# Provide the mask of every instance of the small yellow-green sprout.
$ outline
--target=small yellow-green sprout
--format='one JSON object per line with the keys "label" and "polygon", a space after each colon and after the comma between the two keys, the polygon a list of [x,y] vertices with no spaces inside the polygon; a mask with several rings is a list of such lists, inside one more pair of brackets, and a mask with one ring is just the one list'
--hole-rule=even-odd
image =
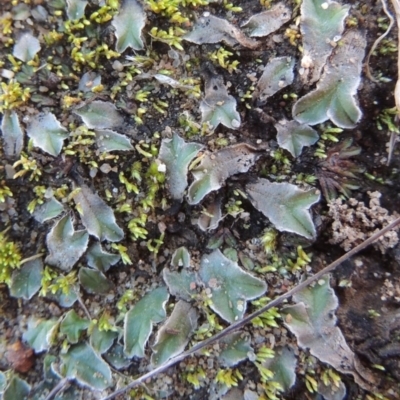
{"label": "small yellow-green sprout", "polygon": [[182,14],[180,10],[180,6],[185,7],[190,6],[197,7],[201,5],[207,5],[209,0],[145,0],[146,4],[148,5],[152,12],[156,13],[169,18],[170,23],[185,24],[189,22],[189,18]]}
{"label": "small yellow-green sprout", "polygon": [[28,101],[30,97],[30,88],[22,88],[19,82],[13,81],[15,80],[10,80],[8,84],[5,82],[0,82],[0,112],[4,112],[6,110],[11,110],[22,105]]}
{"label": "small yellow-green sprout", "polygon": [[297,246],[297,256],[298,254],[296,261],[293,261],[289,259],[287,261],[288,267],[291,271],[293,273],[299,270],[301,270],[312,261],[309,255],[303,250],[301,246]]}
{"label": "small yellow-green sprout", "polygon": [[285,166],[290,166],[291,163],[289,158],[287,156],[283,149],[278,149],[278,150],[271,152],[271,156],[273,157],[275,161],[284,165]]}
{"label": "small yellow-green sprout", "polygon": [[136,112],[136,115],[134,117],[135,122],[139,125],[143,124],[144,122],[142,118],[146,113],[147,111],[148,110],[144,107],[139,107]]}
{"label": "small yellow-green sprout", "polygon": [[146,102],[148,101],[148,97],[150,93],[150,91],[143,89],[142,89],[135,93],[135,95],[134,99],[140,102]]}
{"label": "small yellow-green sprout", "polygon": [[133,301],[135,297],[133,291],[134,290],[129,289],[127,290],[126,290],[117,303],[117,309],[120,311],[126,312],[126,306],[128,303]]}
{"label": "small yellow-green sprout", "polygon": [[57,277],[54,282],[49,286],[49,290],[50,290],[52,294],[54,294],[58,291],[62,292],[64,295],[68,295],[73,290],[75,285],[77,281],[77,275],[76,271],[73,271],[68,274],[64,276],[62,275]]}
{"label": "small yellow-green sprout", "polygon": [[225,137],[222,136],[215,139],[215,144],[219,147],[221,148],[226,147],[229,145],[229,139]]}
{"label": "small yellow-green sprout", "polygon": [[365,400],[390,400],[390,399],[386,397],[379,393],[373,393],[373,395],[366,395]]}
{"label": "small yellow-green sprout", "polygon": [[127,203],[120,203],[116,208],[116,212],[122,213],[126,213],[130,214],[133,213],[133,209],[131,204]]}
{"label": "small yellow-green sprout", "polygon": [[266,396],[266,398],[263,396],[260,397],[261,400],[280,400],[282,396],[279,396],[279,392],[283,392],[284,390],[283,386],[278,382],[270,380],[263,380],[265,381],[261,383],[261,387],[262,387]]}
{"label": "small yellow-green sprout", "polygon": [[373,309],[369,309],[368,312],[369,317],[372,318],[376,318],[380,317],[380,313]]}
{"label": "small yellow-green sprout", "polygon": [[255,91],[255,86],[252,85],[245,93],[240,96],[240,101],[245,103],[245,105],[247,109],[251,109],[251,102],[253,97],[254,89]]}
{"label": "small yellow-green sprout", "polygon": [[113,319],[107,311],[104,311],[100,318],[98,322],[98,327],[99,331],[118,331],[118,329],[115,325]]}
{"label": "small yellow-green sprout", "polygon": [[392,53],[397,53],[398,50],[396,42],[390,39],[383,39],[380,43],[378,51],[379,54],[384,56],[389,55]]}
{"label": "small yellow-green sprout", "polygon": [[183,51],[184,49],[181,43],[182,41],[182,36],[185,32],[184,30],[178,27],[170,27],[168,31],[161,30],[157,27],[153,27],[150,32],[150,34],[154,39],[175,47],[179,50]]}
{"label": "small yellow-green sprout", "polygon": [[139,194],[139,190],[137,186],[134,184],[128,181],[123,172],[121,171],[119,174],[119,181],[123,184],[124,184],[126,189],[128,193],[134,192],[135,194]]}
{"label": "small yellow-green sprout", "polygon": [[146,148],[147,147],[148,149],[148,145],[145,143],[140,143],[142,144],[137,144],[135,147],[137,151],[145,157],[147,158],[151,158],[154,156],[151,153],[143,149],[142,146]]}
{"label": "small yellow-green sprout", "polygon": [[338,135],[342,132],[343,132],[343,129],[335,127],[328,127],[328,128],[324,130],[320,137],[324,140],[328,140],[337,143],[339,140],[337,136]]}
{"label": "small yellow-green sprout", "polygon": [[42,274],[41,285],[41,289],[39,293],[40,296],[46,296],[46,295],[50,290],[50,286],[53,281],[58,275],[56,271],[47,266],[45,266],[45,267]]}
{"label": "small yellow-green sprout", "polygon": [[209,308],[212,304],[212,300],[204,290],[197,298],[200,307],[204,312],[206,314],[207,322],[200,326],[195,333],[195,340],[203,340],[222,330],[223,326],[219,323],[217,315],[209,311]]}
{"label": "small yellow-green sprout", "polygon": [[12,34],[12,28],[13,18],[11,13],[9,12],[5,12],[7,13],[3,13],[0,17],[0,30],[3,35],[8,35]]}
{"label": "small yellow-green sprout", "polygon": [[47,45],[50,46],[62,40],[64,36],[64,34],[60,32],[53,30],[43,35],[44,40]]}
{"label": "small yellow-green sprout", "polygon": [[215,381],[228,387],[229,388],[238,386],[239,380],[240,382],[243,378],[243,377],[238,369],[223,369],[219,370],[216,376]]}
{"label": "small yellow-green sprout", "polygon": [[82,99],[78,97],[68,96],[70,95],[66,95],[62,97],[61,102],[63,109],[68,109],[82,102]]}
{"label": "small yellow-green sprout", "polygon": [[[12,54],[8,54],[7,57],[8,60],[12,65],[13,66],[12,69],[15,73],[16,72],[20,71],[22,63],[22,61],[17,60]],[[10,82],[11,84],[11,81]]]}
{"label": "small yellow-green sprout", "polygon": [[188,382],[193,385],[195,389],[199,389],[201,385],[200,381],[205,379],[206,378],[206,374],[204,370],[201,366],[197,366],[195,367],[189,366],[189,371],[191,371],[187,373],[185,377]]}
{"label": "small yellow-green sprout", "polygon": [[265,254],[269,255],[276,251],[278,235],[278,231],[272,228],[269,229],[265,230],[263,234],[260,239],[262,244],[264,248]]}
{"label": "small yellow-green sprout", "polygon": [[137,388],[130,391],[129,392],[130,399],[147,400],[155,400],[154,398],[149,395],[145,392],[145,387],[139,387],[141,388]]}
{"label": "small yellow-green sprout", "polygon": [[153,107],[159,112],[164,115],[168,115],[167,114],[166,108],[168,108],[168,103],[164,101],[160,100],[155,100],[157,101],[153,102]]}
{"label": "small yellow-green sprout", "polygon": [[26,156],[25,154],[21,153],[20,159],[16,162],[13,164],[13,168],[20,166],[22,167],[22,170],[18,171],[15,175],[14,173],[13,179],[18,179],[16,178],[22,177],[29,173],[30,173],[29,181],[33,181],[32,180],[38,181],[40,176],[42,175],[42,173],[39,168],[35,159]]}
{"label": "small yellow-green sprout", "polygon": [[7,230],[0,232],[0,283],[10,284],[13,270],[20,267],[21,263],[21,256],[20,251],[17,245],[13,242],[8,240],[7,234]]}
{"label": "small yellow-green sprout", "polygon": [[126,265],[128,265],[132,264],[132,262],[127,252],[127,247],[123,246],[122,244],[112,243],[111,246],[113,249],[117,250],[121,257],[122,262]]}
{"label": "small yellow-green sprout", "polygon": [[147,246],[148,250],[156,256],[158,253],[163,243],[165,235],[165,233],[163,232],[160,237],[159,239],[151,239],[147,242]]}
{"label": "small yellow-green sprout", "polygon": [[95,22],[99,24],[102,24],[107,22],[111,20],[116,13],[118,9],[118,4],[116,7],[116,1],[114,0],[111,5],[109,4],[103,6],[96,11],[91,14],[89,18],[90,20]]}
{"label": "small yellow-green sprout", "polygon": [[[180,84],[187,86],[191,86],[191,88],[189,88],[185,89],[185,93],[187,96],[191,96],[196,98],[200,98],[202,95],[201,86],[201,82],[199,78],[185,77],[187,78],[183,78],[179,79]],[[188,68],[191,66],[185,66]]]}
{"label": "small yellow-green sprout", "polygon": [[231,197],[225,206],[226,213],[234,217],[236,217],[244,211],[244,209],[240,206],[242,205],[242,201],[241,200],[237,200]]}
{"label": "small yellow-green sprout", "polygon": [[140,161],[136,161],[132,164],[130,174],[131,172],[131,177],[139,182],[143,181],[142,180],[141,172],[142,168],[142,165]]}
{"label": "small yellow-green sprout", "polygon": [[311,185],[315,183],[317,181],[317,177],[316,176],[302,173],[299,173],[296,177],[296,183],[306,183]]}
{"label": "small yellow-green sprout", "polygon": [[28,205],[27,210],[32,214],[34,211],[37,205],[40,205],[44,203],[44,198],[46,191],[46,187],[44,186],[35,186],[33,190],[36,196]]}
{"label": "small yellow-green sprout", "polygon": [[326,159],[327,157],[326,151],[326,147],[324,141],[318,141],[317,144],[317,148],[314,153],[314,156],[319,158],[322,159]]}
{"label": "small yellow-green sprout", "polygon": [[330,387],[333,385],[334,387],[339,388],[340,386],[341,380],[340,375],[333,370],[329,368],[325,369],[321,375],[321,378],[325,386]]}
{"label": "small yellow-green sprout", "polygon": [[260,0],[260,4],[264,7],[268,9],[269,8],[271,7],[272,0]]}
{"label": "small yellow-green sprout", "polygon": [[287,37],[288,38],[291,45],[296,46],[297,46],[298,42],[298,41],[301,37],[298,27],[297,27],[293,25],[291,27],[286,29],[285,33],[285,37]]}
{"label": "small yellow-green sprout", "polygon": [[310,375],[306,373],[305,378],[305,382],[307,389],[310,393],[314,393],[318,392],[318,383],[316,379]]}
{"label": "small yellow-green sprout", "polygon": [[256,355],[256,361],[260,363],[262,363],[269,359],[274,358],[275,354],[274,350],[269,348],[265,346],[262,346],[258,351]]}
{"label": "small yellow-green sprout", "polygon": [[147,239],[148,231],[144,228],[147,221],[147,215],[143,212],[139,217],[131,219],[128,223],[128,230],[130,231],[133,240],[143,239]]}
{"label": "small yellow-green sprout", "polygon": [[394,108],[383,109],[378,116],[376,121],[377,127],[379,130],[383,130],[385,125],[385,127],[388,131],[396,133],[400,133],[399,126],[397,122],[396,124],[396,119],[397,111],[396,107],[392,107]]}
{"label": "small yellow-green sprout", "polygon": [[271,327],[275,328],[279,327],[278,323],[276,322],[276,318],[280,318],[280,315],[277,309],[275,307],[268,310],[252,320],[252,322],[253,326],[265,328],[266,327]]}
{"label": "small yellow-green sprout", "polygon": [[358,26],[358,22],[357,18],[352,16],[348,16],[345,21],[347,27],[352,28],[352,27],[356,27]]}
{"label": "small yellow-green sprout", "polygon": [[295,93],[286,93],[282,95],[282,98],[286,100],[291,99],[292,99],[296,100],[298,97],[299,96]]}
{"label": "small yellow-green sprout", "polygon": [[226,9],[232,12],[241,12],[244,10],[241,7],[235,6],[231,3],[228,3],[228,0],[223,0],[223,4],[225,8]]}
{"label": "small yellow-green sprout", "polygon": [[79,187],[77,187],[68,194],[67,201],[70,202],[73,200],[77,193],[78,194],[81,190],[81,188]]}
{"label": "small yellow-green sprout", "polygon": [[256,362],[253,364],[257,367],[259,374],[260,372],[261,380],[262,382],[266,382],[272,379],[274,375],[274,373],[270,370],[264,366],[260,362]]}
{"label": "small yellow-green sprout", "polygon": [[186,135],[189,137],[200,133],[201,127],[201,125],[197,122],[195,120],[191,114],[187,111],[182,112],[178,117],[178,121],[180,125],[185,131]]}
{"label": "small yellow-green sprout", "polygon": [[233,72],[232,71],[236,70],[239,63],[239,61],[235,60],[231,62],[227,59],[234,54],[223,47],[221,46],[218,50],[213,52],[209,54],[209,58],[214,61],[218,61],[218,63],[222,68],[226,69],[231,73]]}
{"label": "small yellow-green sprout", "polygon": [[0,203],[4,203],[5,202],[7,197],[12,197],[13,195],[13,194],[9,187],[5,185],[5,183],[6,182],[2,181],[0,183]]}

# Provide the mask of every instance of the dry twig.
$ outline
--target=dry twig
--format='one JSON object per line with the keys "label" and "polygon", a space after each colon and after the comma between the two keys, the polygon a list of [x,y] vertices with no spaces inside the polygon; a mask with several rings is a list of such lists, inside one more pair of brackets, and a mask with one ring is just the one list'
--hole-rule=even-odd
{"label": "dry twig", "polygon": [[[390,21],[389,27],[387,29],[383,34],[376,39],[371,48],[366,58],[365,65],[366,71],[366,75],[371,81],[375,82],[379,82],[377,79],[372,76],[369,63],[370,63],[370,58],[372,54],[375,50],[381,41],[388,35],[391,30],[393,26],[395,21],[393,16],[392,15],[388,10],[386,2],[386,0],[381,0],[383,9]],[[398,0],[392,0],[394,2]]]}
{"label": "dry twig", "polygon": [[[397,22],[398,32],[398,45],[397,43],[398,51],[398,58],[397,62],[398,76],[395,88],[394,95],[395,102],[397,113],[397,123],[400,119],[400,5],[399,0],[392,0],[392,4],[394,8]],[[391,131],[391,135],[389,145],[389,152],[387,166],[390,162],[396,141],[397,136],[398,135]]]}
{"label": "dry twig", "polygon": [[397,62],[398,72],[398,77],[395,88],[394,95],[395,101],[398,117],[400,117],[400,4],[399,0],[392,0],[392,4],[394,8],[397,22],[398,32],[398,58]]}

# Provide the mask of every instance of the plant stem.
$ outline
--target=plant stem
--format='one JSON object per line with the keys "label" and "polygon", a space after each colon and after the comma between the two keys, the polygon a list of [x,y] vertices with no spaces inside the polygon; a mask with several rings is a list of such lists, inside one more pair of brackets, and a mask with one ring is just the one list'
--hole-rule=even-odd
{"label": "plant stem", "polygon": [[[365,64],[366,70],[366,75],[371,81],[375,82],[379,82],[380,81],[376,79],[372,76],[369,63],[370,63],[370,58],[372,54],[375,50],[379,43],[388,35],[392,28],[395,22],[395,21],[392,15],[388,10],[386,0],[381,0],[383,9],[386,15],[389,19],[390,23],[386,31],[380,36],[376,39],[371,48],[366,58]],[[391,0],[394,1],[398,1],[396,0]]]}
{"label": "plant stem", "polygon": [[40,258],[45,254],[43,253],[40,253],[36,254],[32,256],[26,258],[22,260],[21,259],[20,266],[27,262],[32,261],[36,259]]}
{"label": "plant stem", "polygon": [[397,63],[398,73],[398,77],[395,88],[394,95],[397,112],[399,117],[400,117],[400,4],[399,0],[392,0],[392,4],[395,11],[398,29],[398,58]]}
{"label": "plant stem", "polygon": [[66,386],[70,379],[66,378],[61,379],[58,383],[51,391],[47,396],[45,399],[46,400],[51,400]]}

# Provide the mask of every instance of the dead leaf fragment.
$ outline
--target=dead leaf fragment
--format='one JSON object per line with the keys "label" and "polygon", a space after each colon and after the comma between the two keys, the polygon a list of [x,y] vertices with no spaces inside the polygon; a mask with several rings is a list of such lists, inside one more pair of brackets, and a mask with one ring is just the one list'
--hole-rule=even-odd
{"label": "dead leaf fragment", "polygon": [[279,231],[293,232],[312,240],[317,235],[309,208],[314,204],[319,201],[320,194],[316,189],[303,190],[295,185],[287,183],[270,182],[266,179],[260,178],[254,183],[249,183],[246,187],[246,191],[253,206],[264,214],[274,225]]}
{"label": "dead leaf fragment", "polygon": [[249,38],[238,28],[231,24],[227,20],[206,14],[197,20],[192,31],[182,37],[186,40],[197,44],[214,43],[218,43],[222,41],[232,47],[238,44],[251,49],[257,48],[259,44],[258,42]]}
{"label": "dead leaf fragment", "polygon": [[196,168],[192,170],[195,180],[189,188],[188,193],[188,198],[189,204],[197,204],[209,193],[220,188],[229,177],[236,174],[247,172],[254,164],[260,155],[258,149],[244,143],[231,146],[222,149],[214,153],[209,152],[205,154],[200,163]]}
{"label": "dead leaf fragment", "polygon": [[12,344],[7,347],[7,351],[5,355],[8,362],[11,366],[12,369],[18,372],[22,373],[26,373],[33,367],[35,359],[34,353],[33,349],[21,343],[22,342],[18,340]]}
{"label": "dead leaf fragment", "polygon": [[279,57],[270,59],[264,70],[262,75],[258,81],[256,90],[253,96],[254,98],[258,98],[261,103],[263,103],[270,97],[293,82],[294,76],[293,70],[295,62],[295,59],[291,57]]}
{"label": "dead leaf fragment", "polygon": [[48,264],[69,272],[86,250],[89,238],[89,236],[86,230],[75,231],[71,216],[67,214],[56,222],[46,237],[46,242],[49,253],[45,260]]}
{"label": "dead leaf fragment", "polygon": [[296,337],[299,345],[302,349],[309,348],[312,355],[321,361],[330,365],[340,372],[352,375],[357,383],[363,388],[367,390],[372,390],[372,385],[375,384],[373,376],[366,370],[360,368],[360,364],[356,356],[347,344],[342,332],[337,325],[337,319],[334,313],[338,306],[338,299],[329,284],[329,276],[327,275],[312,287],[308,287],[297,293],[292,297],[296,304],[284,307],[282,311],[283,315],[291,315],[290,323],[286,318],[284,323]]}
{"label": "dead leaf fragment", "polygon": [[176,304],[170,316],[164,324],[158,331],[155,344],[152,348],[153,352],[151,359],[152,365],[159,365],[183,351],[189,341],[190,336],[197,327],[198,312],[191,304],[180,299]]}
{"label": "dead leaf fragment", "polygon": [[204,231],[212,230],[217,228],[219,223],[222,219],[221,200],[219,196],[218,198],[211,202],[203,211],[197,222],[198,225],[201,230]]}
{"label": "dead leaf fragment", "polygon": [[214,130],[220,123],[231,129],[239,129],[241,122],[240,114],[236,110],[237,103],[235,98],[229,94],[221,76],[215,74],[210,70],[206,70],[204,74],[205,88],[205,96],[200,105],[200,110],[202,114],[202,123],[207,122],[210,124],[212,130]]}
{"label": "dead leaf fragment", "polygon": [[364,57],[366,42],[365,34],[360,30],[349,30],[342,38],[340,46],[337,46],[332,57],[328,61],[324,68],[323,74],[315,89],[302,97],[294,104],[292,112],[294,117],[298,122],[313,125],[321,123],[329,119],[337,126],[346,129],[353,129],[362,117],[362,112],[358,104],[356,97],[357,91],[361,81],[362,61]]}
{"label": "dead leaf fragment", "polygon": [[114,213],[111,207],[107,205],[103,199],[86,185],[82,185],[79,191],[75,194],[73,198],[80,213],[83,225],[87,228],[87,231],[101,241],[106,240],[114,242],[120,241],[124,236],[124,231],[117,225]]}
{"label": "dead leaf fragment", "polygon": [[282,3],[278,3],[268,10],[254,15],[241,26],[241,27],[246,29],[251,37],[261,37],[266,36],[279,29],[280,27],[291,19],[291,11],[286,5]]}
{"label": "dead leaf fragment", "polygon": [[324,0],[303,0],[301,7],[301,19],[300,26],[302,37],[304,50],[301,64],[304,70],[300,77],[304,83],[311,84],[317,82],[320,78],[322,70],[336,43],[340,39],[344,29],[344,21],[350,9],[350,5],[343,5],[336,1]]}

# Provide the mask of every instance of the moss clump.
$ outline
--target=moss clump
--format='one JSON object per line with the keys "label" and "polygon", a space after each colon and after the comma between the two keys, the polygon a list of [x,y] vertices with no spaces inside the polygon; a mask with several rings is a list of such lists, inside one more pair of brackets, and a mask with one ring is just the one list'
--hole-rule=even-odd
{"label": "moss clump", "polygon": [[6,110],[11,110],[16,108],[22,105],[29,100],[30,96],[30,88],[22,88],[19,82],[11,80],[8,84],[5,82],[1,82],[0,87],[0,112],[4,112]]}
{"label": "moss clump", "polygon": [[18,247],[14,242],[8,241],[8,237],[6,235],[7,230],[0,233],[0,283],[5,283],[8,285],[10,284],[11,280],[12,271],[20,266],[21,262],[21,256],[20,251]]}
{"label": "moss clump", "polygon": [[12,197],[13,195],[13,194],[9,187],[5,185],[4,181],[0,181],[0,203],[4,203],[5,202],[7,197]]}

